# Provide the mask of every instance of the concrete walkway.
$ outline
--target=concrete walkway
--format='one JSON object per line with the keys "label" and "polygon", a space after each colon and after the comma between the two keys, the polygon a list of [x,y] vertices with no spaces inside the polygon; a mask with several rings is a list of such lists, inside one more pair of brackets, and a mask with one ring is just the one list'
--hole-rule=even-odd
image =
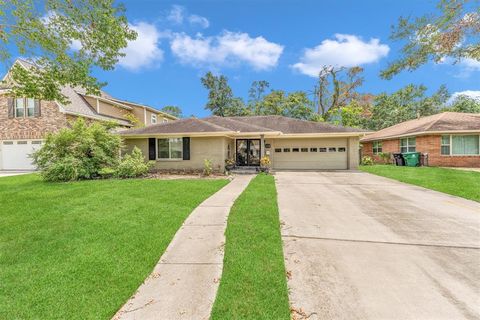
{"label": "concrete walkway", "polygon": [[286,268],[290,275],[288,282],[290,303],[297,312],[296,319],[480,319],[480,203],[361,172],[280,172],[276,174],[280,218],[282,222],[282,235]]}
{"label": "concrete walkway", "polygon": [[222,272],[224,252],[223,248],[225,240],[224,234],[229,211],[235,200],[247,186],[253,176],[246,175],[236,177],[226,186],[206,200],[191,213],[175,236],[151,274],[145,281],[138,290],[113,318],[116,319],[140,319],[144,320],[153,319],[209,319]]}

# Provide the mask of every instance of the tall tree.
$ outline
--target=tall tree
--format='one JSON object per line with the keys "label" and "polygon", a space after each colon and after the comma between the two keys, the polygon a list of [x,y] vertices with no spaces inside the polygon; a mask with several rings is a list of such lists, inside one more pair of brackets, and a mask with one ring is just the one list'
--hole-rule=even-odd
{"label": "tall tree", "polygon": [[216,76],[209,72],[207,72],[201,79],[203,86],[209,91],[208,96],[208,100],[205,109],[210,110],[214,115],[221,116],[233,116],[244,115],[248,112],[243,101],[239,98],[234,97],[233,92],[228,83],[228,79],[224,75]]}
{"label": "tall tree", "polygon": [[280,115],[300,119],[310,120],[314,118],[315,112],[313,108],[312,103],[305,92],[299,91],[286,94],[283,90],[273,90],[264,96],[256,105],[257,106],[253,113],[256,115]]}
{"label": "tall tree", "polygon": [[67,101],[60,91],[62,86],[66,85],[83,87],[90,93],[96,93],[105,84],[99,82],[91,73],[92,67],[99,67],[104,70],[109,70],[113,69],[119,58],[123,56],[122,49],[127,46],[128,41],[136,39],[136,33],[129,27],[123,5],[114,5],[114,0],[46,0],[42,1],[32,0],[0,0],[0,59],[8,63],[13,53],[34,61],[33,67],[27,69],[17,66],[12,70],[11,77],[14,95],[36,97],[41,99]]}
{"label": "tall tree", "polygon": [[403,70],[414,70],[429,61],[440,62],[449,57],[455,63],[465,59],[472,59],[480,61],[480,40],[479,36],[480,30],[480,8],[478,1],[454,0],[440,0],[437,6],[439,13],[427,15],[413,19],[401,17],[396,27],[392,30],[391,39],[405,42],[402,51],[402,55],[381,72],[381,78],[390,79]]}
{"label": "tall tree", "polygon": [[480,99],[476,99],[465,95],[460,95],[453,101],[451,105],[444,109],[444,111],[462,112],[465,113],[480,113]]}
{"label": "tall tree", "polygon": [[263,99],[265,95],[267,90],[270,86],[269,82],[268,82],[264,80],[259,80],[261,81],[253,81],[250,89],[249,90],[249,94],[248,107],[250,111],[254,114],[256,114],[260,111],[256,110],[260,107],[260,104]]}
{"label": "tall tree", "polygon": [[448,93],[443,85],[437,92],[430,96],[425,95],[427,88],[422,85],[415,85],[411,84],[391,94],[383,93],[376,96],[371,111],[371,116],[369,122],[369,129],[378,130],[409,120],[424,116],[432,115],[439,112],[441,106],[445,103],[448,98]]}
{"label": "tall tree", "polygon": [[337,109],[335,113],[333,113],[330,122],[334,123],[334,124],[348,127],[361,128],[367,128],[370,115],[371,115],[371,105],[361,100],[351,100],[349,104],[341,107]]}
{"label": "tall tree", "polygon": [[169,105],[164,107],[160,110],[162,111],[169,114],[174,116],[178,118],[182,118],[183,116],[182,110],[180,107],[171,105]]}
{"label": "tall tree", "polygon": [[363,68],[359,67],[345,68],[344,67],[336,68],[329,66],[323,66],[323,67],[319,74],[318,83],[314,90],[315,101],[317,112],[323,120],[328,120],[331,114],[335,112],[336,109],[347,104],[358,96],[356,89],[363,84],[364,79],[362,76]]}

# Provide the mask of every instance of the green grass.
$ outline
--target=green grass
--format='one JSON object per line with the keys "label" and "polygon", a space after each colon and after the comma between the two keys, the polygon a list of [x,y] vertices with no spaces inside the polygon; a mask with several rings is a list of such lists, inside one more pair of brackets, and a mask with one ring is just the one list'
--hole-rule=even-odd
{"label": "green grass", "polygon": [[0,319],[110,319],[135,291],[148,275],[184,220],[197,205],[226,184],[227,180],[106,180],[63,183],[44,183],[36,174],[21,176],[0,178]]}
{"label": "green grass", "polygon": [[480,172],[467,171],[434,167],[406,167],[386,165],[376,165],[372,166],[362,166],[359,168],[363,171],[419,186],[453,195],[480,202]]}
{"label": "green grass", "polygon": [[258,175],[236,201],[229,215],[226,233],[226,242],[223,272],[219,289],[213,309],[211,319],[282,319],[289,320],[290,316],[288,296],[280,230],[276,190],[273,177],[265,175]]}

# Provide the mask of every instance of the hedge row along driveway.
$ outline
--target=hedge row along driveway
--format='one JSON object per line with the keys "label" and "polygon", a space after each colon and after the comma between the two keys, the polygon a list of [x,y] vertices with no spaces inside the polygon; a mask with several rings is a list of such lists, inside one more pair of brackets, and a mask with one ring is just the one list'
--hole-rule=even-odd
{"label": "hedge row along driveway", "polygon": [[227,184],[227,180],[105,180],[64,183],[45,183],[35,174],[20,176],[0,178],[0,303],[1,317],[7,319],[110,319],[135,291],[148,275],[184,220],[198,204]]}

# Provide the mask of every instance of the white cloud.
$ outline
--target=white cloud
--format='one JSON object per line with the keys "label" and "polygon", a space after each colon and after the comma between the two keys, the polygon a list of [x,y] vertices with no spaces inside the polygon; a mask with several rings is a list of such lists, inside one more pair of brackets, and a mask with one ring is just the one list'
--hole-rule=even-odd
{"label": "white cloud", "polygon": [[457,78],[468,78],[475,72],[480,72],[480,61],[470,58],[465,58],[457,62],[453,57],[444,57],[436,64],[444,66],[454,66],[458,67],[454,70],[453,76]]}
{"label": "white cloud", "polygon": [[137,38],[134,40],[129,42],[127,47],[123,51],[126,55],[120,59],[118,64],[126,69],[135,71],[144,67],[150,66],[157,62],[161,62],[163,59],[163,51],[158,47],[161,34],[154,25],[140,21],[139,23],[130,25],[130,28],[137,32]]}
{"label": "white cloud", "polygon": [[447,104],[450,104],[455,101],[458,97],[462,96],[466,96],[477,100],[480,101],[480,91],[470,90],[464,90],[466,91],[461,91],[455,92],[451,95],[447,102]]}
{"label": "white cloud", "polygon": [[260,36],[255,38],[250,37],[247,33],[240,33],[225,31],[219,35],[214,37],[204,37],[200,34],[193,38],[183,33],[177,34],[171,42],[171,49],[174,55],[178,57],[182,63],[198,66],[206,65],[218,67],[224,65],[236,65],[240,63],[245,63],[250,65],[257,70],[263,70],[272,68],[276,66],[283,51],[283,46],[269,41]]}
{"label": "white cloud", "polygon": [[197,15],[190,15],[188,18],[190,24],[194,25],[198,25],[203,28],[208,28],[210,24],[208,19],[204,17]]}
{"label": "white cloud", "polygon": [[182,24],[184,20],[185,9],[183,6],[177,5],[173,5],[168,15],[167,16],[167,20],[174,23],[178,24]]}
{"label": "white cloud", "polygon": [[466,58],[457,63],[460,67],[460,71],[456,76],[460,78],[466,78],[470,77],[472,73],[480,71],[480,61],[470,58]]}
{"label": "white cloud", "polygon": [[304,53],[299,62],[295,63],[292,67],[302,73],[309,76],[317,77],[319,72],[324,65],[339,67],[351,67],[358,66],[379,61],[383,57],[387,56],[390,49],[388,45],[380,43],[380,39],[372,38],[367,42],[363,41],[360,37],[354,35],[342,34],[335,34],[335,40],[329,39],[324,40],[317,46],[313,48],[309,48],[305,49]]}
{"label": "white cloud", "polygon": [[202,16],[194,14],[188,14],[186,8],[182,6],[178,5],[173,5],[167,16],[167,20],[175,24],[180,25],[184,23],[184,21],[188,21],[192,25],[197,25],[203,28],[208,28],[210,24],[208,19]]}

